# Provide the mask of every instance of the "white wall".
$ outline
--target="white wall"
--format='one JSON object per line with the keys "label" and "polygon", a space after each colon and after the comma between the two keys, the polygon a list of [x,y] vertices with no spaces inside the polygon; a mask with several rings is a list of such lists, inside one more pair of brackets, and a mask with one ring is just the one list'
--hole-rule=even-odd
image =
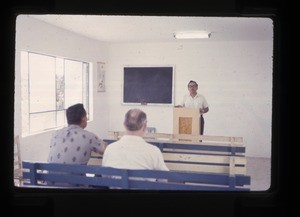
{"label": "white wall", "polygon": [[[108,62],[108,46],[104,43],[81,36],[72,33],[37,20],[23,16],[18,16],[16,24],[17,30],[16,34],[15,85],[15,100],[14,129],[15,135],[21,135],[21,99],[20,60],[20,51],[26,50],[76,59],[91,62],[93,63],[93,72],[94,81],[96,80],[96,62]],[[24,160],[29,160],[46,161],[49,149],[51,135],[54,131],[50,131],[45,133],[25,137],[20,139],[22,158]],[[107,92],[96,92],[96,83],[94,82],[94,88],[93,94],[95,99],[93,104],[94,116],[93,121],[89,122],[86,129],[95,133],[102,138],[108,130],[107,128],[108,116],[106,115],[98,115],[108,113],[107,96]]]}
{"label": "white wall", "polygon": [[107,78],[108,84],[110,114],[109,119],[109,130],[124,130],[122,125],[125,112],[130,108],[135,107],[143,109],[148,114],[148,125],[154,127],[161,133],[173,133],[173,108],[166,106],[146,106],[140,105],[134,106],[122,105],[122,87],[123,65],[175,65],[175,104],[179,103],[184,94],[188,93],[187,84],[190,79],[198,82],[199,86],[198,92],[205,96],[210,106],[210,110],[205,116],[205,135],[239,136],[243,137],[247,155],[258,157],[271,157],[271,127],[272,83],[272,41],[257,42],[214,42],[204,41],[206,42],[190,43],[136,44],[116,44],[109,47],[109,59],[110,63],[107,71],[109,71]]}
{"label": "white wall", "polygon": [[[199,85],[199,92],[205,95],[210,106],[210,110],[205,116],[205,134],[210,135],[237,136],[243,137],[247,156],[260,157],[270,157],[271,151],[272,62],[272,41],[236,42],[210,42],[188,43],[138,44],[116,44],[110,45],[69,32],[30,18],[24,17],[17,20],[16,46],[15,97],[15,134],[20,134],[21,130],[20,85],[20,59],[19,54],[21,50],[27,50],[88,61],[94,64],[94,77],[96,81],[96,61],[106,62],[106,92],[97,92],[94,87],[94,120],[88,124],[87,130],[93,131],[102,138],[107,137],[108,131],[123,130],[123,121],[125,112],[133,106],[122,105],[122,82],[124,65],[175,65],[175,104],[179,103],[183,95],[187,93],[187,82],[192,79],[197,81]],[[23,160],[31,160],[46,161],[48,153],[51,131],[43,134],[21,138],[21,147]],[[137,106],[147,113],[149,126],[156,127],[157,131],[163,133],[172,133],[173,119],[171,106]]]}

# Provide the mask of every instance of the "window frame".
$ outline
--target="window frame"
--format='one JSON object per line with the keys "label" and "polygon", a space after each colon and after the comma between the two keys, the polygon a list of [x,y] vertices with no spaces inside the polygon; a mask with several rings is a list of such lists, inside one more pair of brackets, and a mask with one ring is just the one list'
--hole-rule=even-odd
{"label": "window frame", "polygon": [[[21,74],[21,107],[22,137],[38,134],[44,133],[50,131],[56,130],[61,128],[67,126],[67,123],[65,113],[68,105],[66,105],[66,98],[65,94],[66,90],[65,88],[66,84],[65,76],[66,70],[65,65],[66,61],[75,61],[81,63],[82,67],[81,78],[82,95],[81,102],[77,103],[83,103],[87,113],[88,120],[89,122],[93,120],[92,101],[93,103],[93,67],[92,63],[87,61],[66,57],[57,56],[34,51],[22,50],[21,53],[21,66],[20,70]],[[29,58],[30,54],[40,55],[49,57],[54,58],[54,77],[55,105],[55,110],[46,110],[38,112],[30,112],[30,84],[29,80],[30,76],[30,68]],[[30,126],[31,122],[30,118],[39,113],[43,115],[50,112],[54,112],[53,125],[52,127],[45,127],[41,125],[39,129],[32,130]],[[63,109],[59,108],[57,102],[57,93],[58,89],[57,82],[57,69],[56,67],[57,61],[62,61],[62,70],[64,90],[64,96]],[[63,111],[63,123],[59,124],[57,116]]]}

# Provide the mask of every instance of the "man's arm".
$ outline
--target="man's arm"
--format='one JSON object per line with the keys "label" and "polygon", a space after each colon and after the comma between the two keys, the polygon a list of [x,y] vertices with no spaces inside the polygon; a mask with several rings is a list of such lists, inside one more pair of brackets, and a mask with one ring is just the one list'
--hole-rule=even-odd
{"label": "man's arm", "polygon": [[200,109],[200,113],[203,114],[208,112],[209,111],[209,107],[205,107],[207,108]]}
{"label": "man's arm", "polygon": [[102,155],[103,155],[106,148],[108,144],[109,143],[107,143],[102,140],[100,140],[100,147],[99,154]]}

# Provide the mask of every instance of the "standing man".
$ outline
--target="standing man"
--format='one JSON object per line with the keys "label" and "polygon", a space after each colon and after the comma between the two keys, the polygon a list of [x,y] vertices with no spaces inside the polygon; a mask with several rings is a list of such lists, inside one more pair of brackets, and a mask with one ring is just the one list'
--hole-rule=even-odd
{"label": "standing man", "polygon": [[204,96],[198,93],[197,94],[198,86],[198,85],[196,81],[191,80],[188,84],[188,86],[189,94],[185,95],[180,105],[174,107],[198,108],[199,108],[200,118],[200,135],[203,135],[204,131],[204,121],[203,114],[208,112],[209,110],[209,106]]}
{"label": "standing man", "polygon": [[87,119],[86,112],[82,104],[76,104],[71,106],[66,110],[66,114],[68,126],[57,131],[53,135],[51,140],[50,151],[48,158],[48,162],[51,163],[79,164],[87,164],[91,155],[92,150],[93,151],[102,155],[107,145],[104,141],[100,140],[94,133],[84,130],[87,125]]}
{"label": "standing man", "polygon": [[147,119],[146,114],[142,111],[138,109],[131,109],[126,113],[124,122],[124,126],[126,130],[126,134],[117,141],[108,145],[103,156],[102,166],[118,168],[123,169],[138,169],[161,170],[169,170],[164,162],[162,153],[159,148],[147,142],[142,138],[147,130]]}

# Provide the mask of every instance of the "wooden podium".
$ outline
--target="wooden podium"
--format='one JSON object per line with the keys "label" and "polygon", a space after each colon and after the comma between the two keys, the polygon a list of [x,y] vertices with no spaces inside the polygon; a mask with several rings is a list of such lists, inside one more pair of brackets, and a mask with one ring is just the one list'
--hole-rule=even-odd
{"label": "wooden podium", "polygon": [[199,121],[200,123],[200,118],[199,109],[197,108],[174,108],[173,113],[173,134],[186,134],[199,135],[200,133],[200,126]]}

